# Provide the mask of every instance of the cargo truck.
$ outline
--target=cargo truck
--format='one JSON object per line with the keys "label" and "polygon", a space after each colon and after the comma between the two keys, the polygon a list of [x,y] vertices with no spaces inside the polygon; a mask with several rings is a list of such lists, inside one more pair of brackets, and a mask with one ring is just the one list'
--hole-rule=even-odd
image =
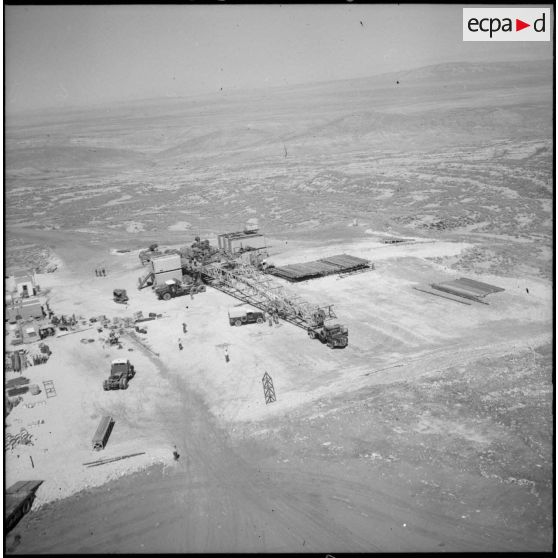
{"label": "cargo truck", "polygon": [[36,491],[44,481],[18,481],[6,490],[5,499],[5,529],[6,533],[14,528],[25,514],[31,509],[35,496]]}

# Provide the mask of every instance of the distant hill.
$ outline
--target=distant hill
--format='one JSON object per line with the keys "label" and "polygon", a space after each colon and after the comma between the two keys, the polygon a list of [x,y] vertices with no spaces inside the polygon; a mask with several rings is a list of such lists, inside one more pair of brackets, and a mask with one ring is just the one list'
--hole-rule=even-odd
{"label": "distant hill", "polygon": [[467,62],[446,63],[363,78],[187,98],[155,99],[80,110],[51,111],[8,120],[6,124],[6,153],[9,170],[25,167],[55,170],[60,168],[110,170],[115,166],[143,168],[144,164],[175,165],[188,161],[219,157],[241,157],[246,162],[266,156],[283,156],[285,149],[291,154],[320,153],[386,148],[397,149],[480,143],[499,138],[518,137],[525,139],[552,134],[552,61],[524,62],[471,63]]}
{"label": "distant hill", "polygon": [[548,78],[552,75],[552,60],[536,60],[538,61],[496,62],[485,63],[467,62],[460,62],[444,63],[426,66],[411,70],[400,72],[394,72],[381,75],[385,77],[392,76],[407,80],[460,78],[465,77],[496,76],[509,75],[517,77],[528,75],[539,74]]}

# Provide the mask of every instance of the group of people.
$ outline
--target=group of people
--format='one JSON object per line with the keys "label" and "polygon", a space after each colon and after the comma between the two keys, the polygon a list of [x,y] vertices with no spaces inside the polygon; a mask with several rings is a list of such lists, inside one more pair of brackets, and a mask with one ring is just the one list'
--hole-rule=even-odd
{"label": "group of people", "polygon": [[104,267],[99,267],[95,268],[95,275],[98,277],[102,277],[106,276],[106,271]]}

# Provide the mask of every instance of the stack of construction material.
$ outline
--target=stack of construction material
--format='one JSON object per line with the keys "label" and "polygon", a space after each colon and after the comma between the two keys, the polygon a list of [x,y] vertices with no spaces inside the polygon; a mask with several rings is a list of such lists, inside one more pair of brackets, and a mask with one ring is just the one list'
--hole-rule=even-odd
{"label": "stack of construction material", "polygon": [[42,354],[38,355],[33,355],[32,358],[33,361],[33,365],[37,365],[42,364],[47,362],[49,358],[47,354]]}
{"label": "stack of construction material", "polygon": [[368,260],[344,254],[340,254],[305,263],[287,265],[268,269],[268,273],[281,277],[292,282],[301,281],[338,273],[344,273],[361,269],[370,268],[371,264]]}
{"label": "stack of construction material", "polygon": [[29,386],[22,386],[20,387],[15,387],[7,390],[8,397],[12,397],[26,393],[29,390]]}
{"label": "stack of construction material", "polygon": [[30,380],[28,378],[21,376],[10,379],[10,380],[7,381],[5,385],[8,389],[28,384]]}
{"label": "stack of construction material", "polygon": [[485,297],[486,295],[503,291],[505,289],[478,281],[466,278],[460,278],[458,279],[431,285],[433,289],[449,293],[461,297],[481,302],[480,299]]}

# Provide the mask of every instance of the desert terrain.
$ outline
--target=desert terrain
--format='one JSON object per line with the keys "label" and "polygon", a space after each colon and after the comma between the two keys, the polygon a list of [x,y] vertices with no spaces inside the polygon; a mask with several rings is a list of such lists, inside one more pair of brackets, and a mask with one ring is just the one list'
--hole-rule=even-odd
{"label": "desert terrain", "polygon": [[[552,62],[444,65],[364,79],[179,99],[156,99],[106,107],[6,115],[5,265],[35,268],[42,296],[57,315],[76,315],[84,331],[47,339],[52,355],[48,362],[23,371],[34,385],[53,379],[57,397],[27,394],[5,419],[5,436],[27,428],[33,443],[5,450],[6,486],[18,480],[43,479],[35,504],[5,540],[9,553],[212,552],[352,552],[551,551],[553,539],[553,225]],[[278,266],[344,253],[372,260],[375,270],[346,277],[331,276],[295,284],[281,283],[309,302],[334,304],[339,321],[349,328],[349,347],[332,351],[287,322],[230,328],[226,311],[238,301],[210,287],[203,293],[160,302],[150,289],[137,290],[137,279],[144,271],[137,254],[154,241],[165,248],[189,245],[197,234],[216,245],[216,234],[239,230],[254,217],[268,240],[270,260]],[[465,276],[505,289],[466,306],[412,288]],[[146,324],[147,334],[124,332],[121,349],[106,344],[107,330],[99,331],[92,317],[126,318],[137,312],[162,314]],[[142,453],[135,457],[92,468],[82,465],[100,457],[90,446],[99,418],[108,413],[117,421],[102,458]],[[138,370],[127,391],[102,391],[112,358],[128,358]],[[277,401],[265,404],[261,378],[266,371],[273,379]],[[129,305],[112,302],[113,288],[127,288]],[[411,239],[407,244],[384,244],[386,235]],[[105,266],[107,277],[96,277],[96,266]],[[173,461],[174,445],[182,457]]]}

